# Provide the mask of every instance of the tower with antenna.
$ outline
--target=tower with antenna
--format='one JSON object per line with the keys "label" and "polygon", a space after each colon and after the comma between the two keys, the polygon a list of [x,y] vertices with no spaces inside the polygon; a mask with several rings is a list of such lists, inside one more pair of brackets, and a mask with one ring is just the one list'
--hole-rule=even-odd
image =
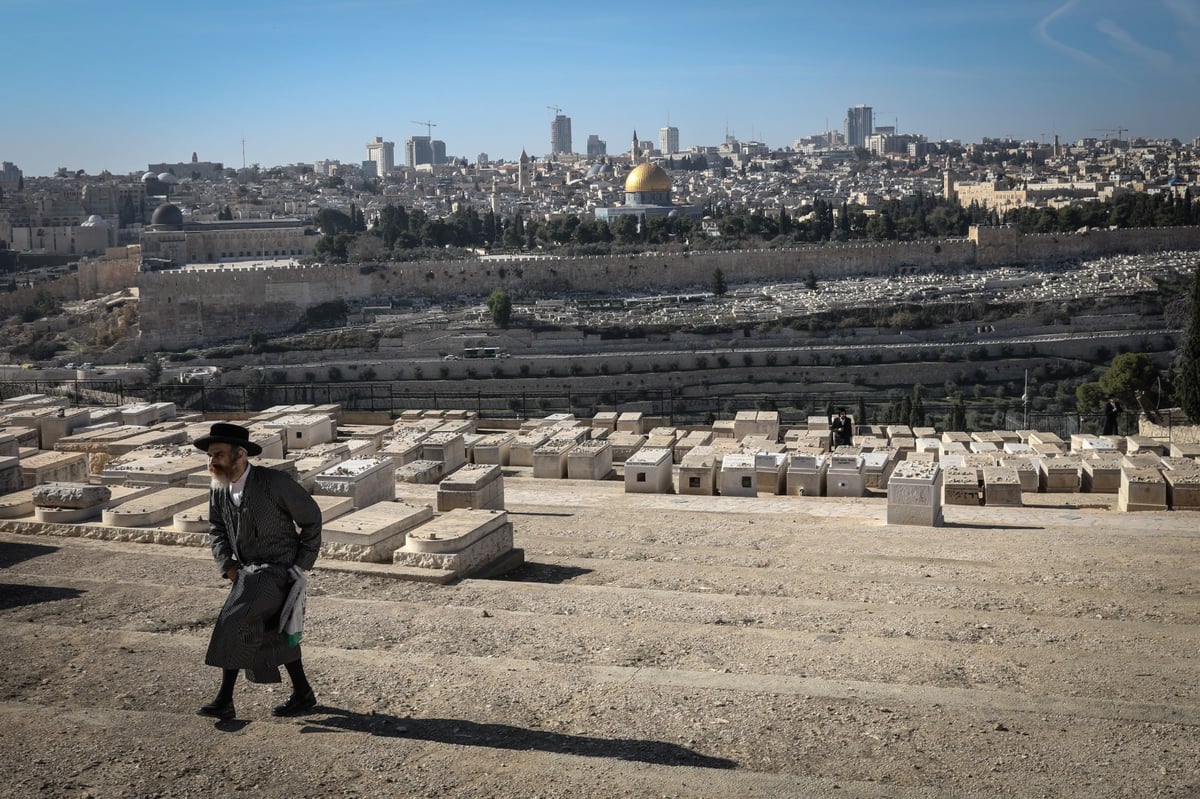
{"label": "tower with antenna", "polygon": [[573,152],[572,145],[571,118],[562,114],[562,108],[556,105],[546,105],[547,109],[554,111],[555,116],[552,122],[550,140],[551,148],[551,154],[569,154]]}

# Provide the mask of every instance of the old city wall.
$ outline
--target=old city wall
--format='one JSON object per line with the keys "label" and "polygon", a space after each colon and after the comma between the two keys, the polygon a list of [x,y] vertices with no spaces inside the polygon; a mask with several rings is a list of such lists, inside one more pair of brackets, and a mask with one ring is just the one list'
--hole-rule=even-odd
{"label": "old city wall", "polygon": [[471,297],[481,299],[501,287],[517,299],[559,295],[565,292],[622,293],[652,290],[706,291],[719,268],[728,283],[803,280],[811,270],[820,280],[858,274],[885,274],[899,271],[954,270],[984,265],[1054,261],[1116,253],[1176,249],[1200,249],[1200,228],[1142,229],[1053,236],[1023,236],[1010,229],[973,229],[970,238],[935,241],[814,245],[785,250],[658,253],[639,255],[438,262],[170,270],[140,274],[142,347],[146,350],[173,349],[246,338],[253,333],[277,334],[292,329],[310,307],[332,300],[384,302],[390,299]]}
{"label": "old city wall", "polygon": [[976,244],[976,264],[983,267],[1010,264],[1065,261],[1119,254],[1150,253],[1166,250],[1200,250],[1200,227],[1140,228],[1109,230],[1094,230],[1073,234],[1045,234],[1023,235],[1013,228],[999,227],[976,227],[971,230],[969,238]]}

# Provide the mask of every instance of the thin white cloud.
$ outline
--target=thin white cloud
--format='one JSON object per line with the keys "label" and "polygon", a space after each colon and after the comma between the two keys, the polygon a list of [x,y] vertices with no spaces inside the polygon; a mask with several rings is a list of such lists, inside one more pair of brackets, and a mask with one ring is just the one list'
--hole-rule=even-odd
{"label": "thin white cloud", "polygon": [[1170,54],[1150,47],[1136,40],[1130,33],[1113,21],[1108,19],[1100,19],[1095,26],[1097,30],[1110,38],[1116,48],[1143,61],[1160,70],[1171,70],[1174,66],[1174,59]]}
{"label": "thin white cloud", "polygon": [[1200,29],[1200,6],[1193,0],[1163,0],[1163,5],[1181,22],[1193,28]]}
{"label": "thin white cloud", "polygon": [[1040,20],[1034,28],[1034,32],[1041,41],[1051,47],[1084,64],[1103,71],[1124,83],[1130,83],[1129,79],[1105,62],[1090,53],[1071,46],[1060,41],[1051,34],[1050,28],[1053,23],[1073,10],[1078,4],[1078,0],[1070,0]]}

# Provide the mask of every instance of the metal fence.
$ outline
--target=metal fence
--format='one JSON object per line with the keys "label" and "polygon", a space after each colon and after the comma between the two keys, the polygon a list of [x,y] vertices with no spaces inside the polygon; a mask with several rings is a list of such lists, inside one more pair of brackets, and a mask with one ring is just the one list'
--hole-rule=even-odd
{"label": "metal fence", "polygon": [[[855,420],[860,424],[922,424],[946,430],[957,403],[945,400],[923,400],[924,419],[902,419],[902,398],[863,394],[730,392],[701,396],[679,394],[669,389],[596,389],[556,391],[514,390],[467,390],[456,384],[408,384],[385,381],[357,382],[307,382],[231,386],[216,384],[168,384],[128,386],[117,380],[50,381],[33,379],[0,382],[0,400],[31,394],[51,394],[65,397],[74,405],[114,406],[132,403],[170,402],[180,409],[208,414],[253,413],[272,406],[339,403],[346,411],[384,413],[394,416],[407,409],[459,409],[475,411],[482,419],[528,419],[564,412],[584,419],[604,411],[639,411],[674,425],[706,425],[717,419],[730,419],[739,411],[778,410],[783,427],[805,425],[809,416],[825,416],[840,406],[857,418],[860,403],[866,418]],[[1099,433],[1103,423],[1102,414],[1027,413],[1009,403],[981,401],[963,402],[967,430],[1006,429],[1035,429],[1054,433],[1065,439],[1078,432]],[[1120,433],[1137,433],[1137,414],[1126,413],[1120,423]]]}

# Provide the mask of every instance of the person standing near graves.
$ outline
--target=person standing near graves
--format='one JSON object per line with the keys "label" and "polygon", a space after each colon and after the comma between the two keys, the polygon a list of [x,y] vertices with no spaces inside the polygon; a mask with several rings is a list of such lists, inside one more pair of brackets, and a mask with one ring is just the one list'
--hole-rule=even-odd
{"label": "person standing near graves", "polygon": [[831,422],[831,431],[834,446],[851,446],[853,439],[853,424],[851,419],[847,417],[846,408],[840,408],[837,415]]}
{"label": "person standing near graves", "polygon": [[1117,435],[1119,415],[1123,412],[1123,408],[1115,396],[1109,394],[1104,410],[1104,423],[1102,435]]}
{"label": "person standing near graves", "polygon": [[233,584],[212,632],[204,663],[223,669],[222,683],[215,699],[198,709],[198,714],[224,720],[235,718],[233,691],[241,668],[252,683],[280,683],[279,665],[285,666],[292,684],[291,697],[271,710],[275,716],[296,716],[310,711],[316,704],[315,694],[305,674],[297,635],[291,641],[281,630],[280,617],[291,592],[306,585],[303,572],[312,569],[321,545],[322,518],[319,506],[303,487],[285,472],[248,463],[248,457],[260,454],[262,448],[250,440],[248,429],[234,424],[217,423],[193,444],[207,453],[212,481],[209,508],[209,542],[219,573]]}

